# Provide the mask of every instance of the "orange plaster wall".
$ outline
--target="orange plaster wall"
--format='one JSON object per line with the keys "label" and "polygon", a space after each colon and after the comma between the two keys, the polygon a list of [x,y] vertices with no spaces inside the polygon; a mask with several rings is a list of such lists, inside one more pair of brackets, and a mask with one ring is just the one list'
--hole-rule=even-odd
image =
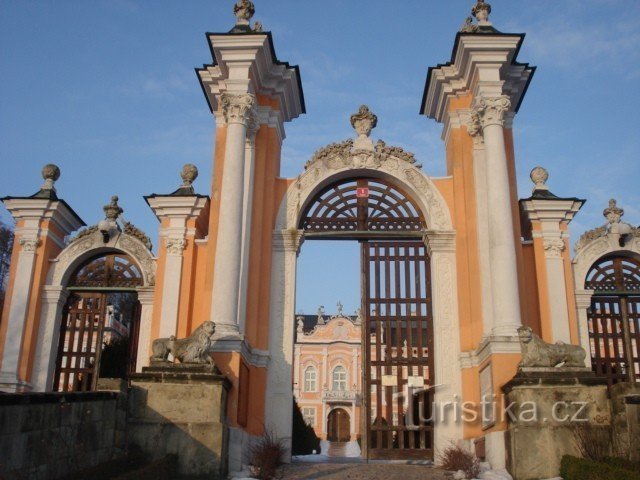
{"label": "orange plaster wall", "polygon": [[[526,303],[525,307],[528,313],[527,318],[530,320],[535,320],[540,318],[540,302],[538,290],[538,276],[536,259],[533,244],[528,244],[522,246],[523,252],[523,257],[525,280],[525,287],[524,296]],[[542,335],[540,328],[541,328],[539,320],[524,324],[531,327],[536,334],[540,336]]]}
{"label": "orange plaster wall", "polygon": [[507,426],[506,418],[502,418],[501,410],[500,406],[503,398],[501,387],[510,381],[516,375],[518,365],[521,360],[521,354],[493,354],[491,357],[494,393],[498,406],[496,414],[496,422],[494,426],[486,430],[485,433],[506,430]]}
{"label": "orange plaster wall", "polygon": [[[194,236],[188,236],[186,246],[183,255],[183,259],[178,314],[177,337],[183,338],[189,335],[193,329],[193,324],[200,324],[205,319],[193,319],[193,299],[195,290],[197,290],[195,281],[196,273],[195,265],[197,260],[198,249],[196,248]],[[187,223],[187,229],[196,229],[196,219],[190,219]]]}
{"label": "orange plaster wall", "polygon": [[[14,240],[11,257],[9,274],[6,294],[5,299],[5,303],[3,308],[2,321],[0,324],[0,367],[2,362],[4,346],[6,339],[10,307],[10,300],[13,296],[14,287],[19,253],[19,237],[15,237]],[[23,226],[24,222],[21,220],[16,223],[16,230]]]}
{"label": "orange plaster wall", "polygon": [[[479,406],[480,402],[480,394],[479,367],[474,367],[470,368],[462,369],[462,398],[464,402],[473,402],[474,406]],[[476,422],[465,422],[463,425],[463,437],[466,439],[479,437],[483,435],[480,413],[481,415],[480,408],[474,408],[479,416]]]}
{"label": "orange plaster wall", "polygon": [[[156,286],[154,293],[154,301],[152,317],[151,334],[151,338],[154,339],[159,338],[160,323],[161,319],[162,297],[162,289],[161,287],[164,283],[166,264],[166,260],[167,254],[164,242],[159,242],[157,255],[156,276]],[[168,220],[165,219],[162,226],[164,227],[168,225]],[[147,347],[150,349],[150,345]]]}
{"label": "orange plaster wall", "polygon": [[[569,320],[570,334],[571,343],[578,345],[580,344],[578,319],[577,312],[577,308],[575,296],[575,283],[571,261],[570,250],[570,243],[568,238],[565,238],[565,248],[562,255],[564,266],[564,271],[566,286],[567,303]],[[568,229],[568,225],[564,222],[561,226],[561,230],[565,233]]]}
{"label": "orange plaster wall", "polygon": [[[538,309],[539,313],[538,328],[541,338],[547,342],[553,342],[551,312],[548,288],[548,276],[547,272],[543,240],[540,236],[533,239],[533,245],[536,273],[536,278],[538,289],[539,307]],[[539,222],[532,222],[532,232],[541,232],[541,227]]]}

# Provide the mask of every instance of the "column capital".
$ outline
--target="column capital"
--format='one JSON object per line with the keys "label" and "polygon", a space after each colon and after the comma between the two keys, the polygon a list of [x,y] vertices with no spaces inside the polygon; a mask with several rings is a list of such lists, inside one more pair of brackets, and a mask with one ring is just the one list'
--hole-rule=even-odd
{"label": "column capital", "polygon": [[562,253],[566,248],[565,241],[560,237],[547,237],[543,239],[543,244],[546,258],[562,258]]}
{"label": "column capital", "polygon": [[591,307],[591,299],[595,292],[594,290],[576,290],[575,293],[576,305],[578,309],[585,309]]}
{"label": "column capital", "polygon": [[304,230],[281,230],[273,232],[273,248],[275,251],[292,252],[298,253],[301,246],[304,240]]}
{"label": "column capital", "polygon": [[259,115],[257,109],[251,109],[247,119],[247,124],[246,141],[249,146],[254,146],[255,142],[256,135],[260,128],[261,124]]}
{"label": "column capital", "polygon": [[40,238],[35,237],[20,237],[19,243],[22,247],[21,251],[28,253],[34,253],[41,244]]}
{"label": "column capital", "polygon": [[423,237],[423,240],[427,248],[428,255],[431,256],[435,253],[451,253],[455,252],[456,244],[455,238],[457,233],[453,230],[449,231],[426,231]]}
{"label": "column capital", "polygon": [[467,131],[472,138],[474,143],[474,148],[478,148],[483,146],[484,140],[480,115],[477,110],[473,109],[470,114],[468,118],[466,123]]}
{"label": "column capital", "polygon": [[501,96],[491,97],[480,97],[477,99],[473,110],[478,116],[480,122],[483,129],[489,126],[494,125],[503,126],[504,124],[505,115],[509,110],[511,106],[511,102],[508,96],[502,95]]}
{"label": "column capital", "polygon": [[245,93],[237,93],[222,92],[220,101],[222,108],[223,115],[227,124],[233,124],[231,123],[241,124],[248,126],[251,119],[256,117],[255,107],[256,99],[253,94]]}
{"label": "column capital", "polygon": [[143,305],[153,305],[155,290],[153,287],[138,287],[136,290],[138,297],[139,302]]}

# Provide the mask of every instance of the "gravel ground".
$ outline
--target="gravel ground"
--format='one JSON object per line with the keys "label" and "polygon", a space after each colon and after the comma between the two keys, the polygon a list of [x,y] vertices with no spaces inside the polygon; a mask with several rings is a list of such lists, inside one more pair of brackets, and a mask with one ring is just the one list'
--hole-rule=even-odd
{"label": "gravel ground", "polygon": [[327,463],[323,464],[301,463],[292,463],[283,467],[280,479],[285,480],[309,480],[313,479],[330,480],[411,480],[415,479],[428,480],[437,480],[452,479],[445,475],[443,471],[428,466],[420,465],[376,464],[337,464]]}

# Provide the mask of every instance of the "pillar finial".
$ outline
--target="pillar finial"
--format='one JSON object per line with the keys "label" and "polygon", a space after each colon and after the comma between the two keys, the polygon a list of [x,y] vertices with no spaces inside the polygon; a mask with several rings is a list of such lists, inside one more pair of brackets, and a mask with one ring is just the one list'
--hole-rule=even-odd
{"label": "pillar finial", "polygon": [[351,125],[356,131],[358,135],[354,143],[353,150],[372,150],[374,149],[372,140],[369,138],[372,130],[377,126],[377,116],[370,111],[367,105],[361,105],[358,112],[350,116]]}
{"label": "pillar finial", "polygon": [[477,4],[473,7],[471,12],[478,22],[479,25],[490,25],[489,18],[492,9],[490,4],[485,2],[485,0],[477,0]]}
{"label": "pillar finial", "polygon": [[250,20],[255,13],[255,7],[252,1],[248,0],[238,0],[234,7],[233,11],[236,18],[236,26],[249,26]]}
{"label": "pillar finial", "polygon": [[43,178],[45,181],[41,188],[43,190],[51,190],[55,192],[55,188],[54,184],[59,178],[61,173],[60,169],[57,165],[53,164],[46,164],[43,168],[41,173]]}
{"label": "pillar finial", "polygon": [[531,179],[534,184],[533,192],[543,190],[550,190],[546,184],[549,177],[548,171],[542,167],[538,166],[533,168],[529,175]]}
{"label": "pillar finial", "polygon": [[182,188],[187,188],[192,187],[192,183],[195,181],[199,174],[198,169],[194,164],[186,163],[181,170],[180,175],[183,181]]}

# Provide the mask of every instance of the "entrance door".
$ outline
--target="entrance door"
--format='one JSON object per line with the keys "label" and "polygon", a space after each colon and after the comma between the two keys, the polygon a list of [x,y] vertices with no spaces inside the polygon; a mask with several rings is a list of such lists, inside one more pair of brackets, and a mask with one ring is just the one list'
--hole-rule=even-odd
{"label": "entrance door", "polygon": [[363,241],[364,298],[365,324],[363,329],[365,365],[364,371],[365,381],[364,396],[366,410],[365,417],[368,457],[374,459],[433,458],[433,427],[431,421],[431,398],[428,389],[433,377],[433,329],[429,274],[429,261],[424,243],[417,241]]}
{"label": "entrance door", "polygon": [[350,439],[350,417],[347,411],[341,408],[336,408],[329,413],[328,420],[328,440],[334,442],[348,442]]}

